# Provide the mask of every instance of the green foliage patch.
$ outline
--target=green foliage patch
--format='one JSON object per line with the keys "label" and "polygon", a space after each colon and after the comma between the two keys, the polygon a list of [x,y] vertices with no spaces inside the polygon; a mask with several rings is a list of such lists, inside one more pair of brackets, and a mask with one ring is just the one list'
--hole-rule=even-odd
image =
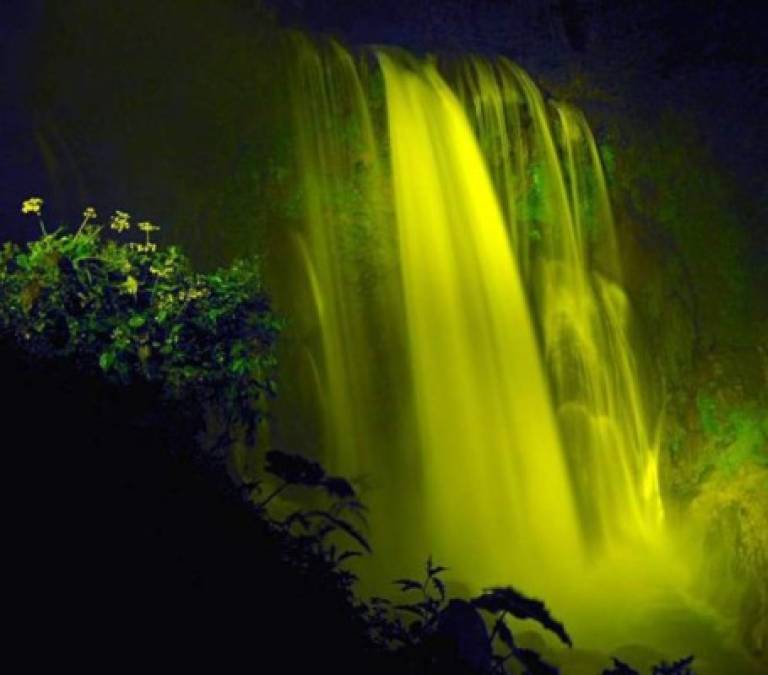
{"label": "green foliage patch", "polygon": [[[72,233],[60,228],[48,234],[41,219],[41,236],[21,246],[6,242],[0,251],[0,332],[35,356],[72,359],[86,370],[100,369],[108,379],[125,384],[138,380],[157,382],[167,398],[215,405],[229,423],[242,423],[252,435],[260,416],[258,402],[275,394],[274,370],[276,365],[273,347],[281,326],[264,293],[258,259],[242,260],[208,274],[195,273],[185,255],[176,246],[158,247],[149,237],[157,228],[147,221],[137,225],[144,234],[142,242],[128,242],[102,237],[103,227],[89,222],[97,216],[89,207],[79,228]],[[109,223],[116,236],[131,228],[130,215],[118,211]],[[23,211],[40,217],[41,199],[26,200]]]}
{"label": "green foliage patch", "polygon": [[714,471],[724,477],[734,476],[742,466],[752,464],[768,466],[768,412],[758,405],[745,403],[732,406],[719,405],[716,399],[704,393],[698,393],[697,404],[701,428],[707,438],[707,450],[700,459],[699,474],[703,476]]}

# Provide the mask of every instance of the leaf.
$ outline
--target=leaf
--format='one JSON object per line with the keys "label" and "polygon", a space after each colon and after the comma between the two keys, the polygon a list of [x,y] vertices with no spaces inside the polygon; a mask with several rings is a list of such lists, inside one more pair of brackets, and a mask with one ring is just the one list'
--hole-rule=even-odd
{"label": "leaf", "polygon": [[662,663],[653,667],[652,675],[692,675],[692,672],[689,668],[694,659],[694,655],[692,655],[670,664]]}
{"label": "leaf", "polygon": [[401,585],[401,591],[419,590],[423,590],[422,584],[416,581],[408,579],[397,579],[392,583]]}
{"label": "leaf", "polygon": [[331,476],[325,478],[322,483],[323,487],[330,496],[340,499],[348,499],[356,496],[355,490],[346,479],[339,477]]}
{"label": "leaf", "polygon": [[320,464],[295,454],[290,454],[274,450],[267,453],[266,457],[267,461],[266,470],[290,484],[297,484],[311,487],[320,485],[325,477],[325,473]]}
{"label": "leaf", "polygon": [[526,671],[526,675],[559,675],[559,670],[554,666],[544,661],[538,653],[532,650],[523,648],[514,648],[513,655],[519,662],[525,666]]}
{"label": "leaf", "polygon": [[299,510],[291,514],[285,519],[284,524],[285,526],[290,528],[294,522],[298,522],[305,530],[309,529],[310,523],[303,512]]}
{"label": "leaf", "polygon": [[446,595],[446,591],[445,586],[443,582],[440,578],[436,576],[432,576],[431,580],[440,595],[441,600],[445,600]]}
{"label": "leaf", "polygon": [[[336,528],[332,525],[326,525],[320,528],[315,534],[315,535],[319,540],[323,540],[327,535],[335,531]],[[335,556],[335,546],[332,545],[331,547],[333,550]]]}
{"label": "leaf", "polygon": [[341,512],[346,510],[349,511],[365,524],[366,520],[365,512],[367,511],[367,507],[359,501],[355,499],[345,499],[334,504],[331,510],[334,515],[338,516]]}
{"label": "leaf", "polygon": [[243,358],[236,358],[231,364],[230,368],[233,374],[238,375],[245,374],[248,370],[248,363],[247,359]]}
{"label": "leaf", "polygon": [[347,534],[360,544],[368,553],[373,552],[364,536],[348,523],[342,519],[336,517],[325,511],[309,511],[304,514],[308,517],[322,517]]}
{"label": "leaf", "polygon": [[336,560],[337,564],[342,562],[350,558],[362,556],[362,552],[358,551],[346,551],[338,556]]}
{"label": "leaf", "polygon": [[507,647],[512,650],[515,650],[516,648],[512,634],[509,628],[506,624],[503,618],[499,618],[496,623],[495,627],[498,636]]}
{"label": "leaf", "polygon": [[640,673],[628,665],[617,658],[613,657],[614,667],[603,671],[602,675],[640,675]]}
{"label": "leaf", "polygon": [[438,566],[434,567],[432,564],[432,558],[433,557],[429,556],[427,562],[427,575],[430,577],[441,573],[448,570],[448,567]]}
{"label": "leaf", "polygon": [[138,328],[142,326],[146,323],[146,317],[142,315],[136,314],[131,316],[128,322],[130,327],[134,328]]}
{"label": "leaf", "polygon": [[505,611],[520,619],[531,619],[536,621],[559,637],[561,641],[572,647],[572,642],[563,625],[552,617],[542,601],[527,597],[512,587],[496,587],[485,590],[484,594],[472,600],[472,604],[479,609],[494,613]]}
{"label": "leaf", "polygon": [[116,357],[115,353],[112,351],[105,351],[100,355],[99,360],[99,365],[103,371],[107,372],[111,369],[115,361]]}
{"label": "leaf", "polygon": [[36,279],[26,284],[22,289],[19,295],[23,311],[27,313],[30,311],[41,294],[42,286],[39,280]]}

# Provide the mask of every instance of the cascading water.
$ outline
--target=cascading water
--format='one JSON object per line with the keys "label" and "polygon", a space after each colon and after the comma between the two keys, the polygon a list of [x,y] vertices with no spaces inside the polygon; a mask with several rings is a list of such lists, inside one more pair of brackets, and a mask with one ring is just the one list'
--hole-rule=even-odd
{"label": "cascading water", "polygon": [[657,537],[663,514],[657,478],[658,444],[639,386],[638,366],[629,339],[630,308],[620,284],[620,266],[613,221],[603,171],[592,135],[582,113],[557,102],[547,106],[530,78],[517,66],[501,58],[496,64],[480,59],[465,59],[454,68],[453,79],[493,172],[494,179],[536,314],[555,399],[556,411],[577,500],[583,534],[593,543],[616,544],[641,534]]}
{"label": "cascading water", "polygon": [[433,551],[442,560],[449,560],[457,573],[482,584],[493,583],[502,571],[536,587],[564,558],[577,567],[582,557],[571,490],[527,305],[504,221],[482,155],[458,101],[433,65],[424,65],[383,52],[379,56],[386,85],[389,138],[401,274],[406,314],[408,357],[411,368],[418,447],[422,453],[424,508]]}
{"label": "cascading water", "polygon": [[624,561],[618,577],[652,566],[643,548],[628,565],[626,551],[660,538],[663,514],[657,479],[657,446],[629,336],[630,309],[623,291],[612,216],[596,146],[584,117],[567,106],[546,103],[528,76],[510,62],[469,58],[442,66],[388,48],[366,53],[358,61],[336,43],[315,44],[300,35],[291,35],[286,84],[291,94],[299,210],[282,247],[281,269],[271,272],[305,353],[290,376],[314,391],[323,428],[322,460],[336,472],[366,479],[373,545],[387,562],[378,572],[382,580],[405,575],[429,554],[452,569],[453,578],[475,591],[490,584],[512,584],[568,608],[596,593],[595,561],[615,548]]}

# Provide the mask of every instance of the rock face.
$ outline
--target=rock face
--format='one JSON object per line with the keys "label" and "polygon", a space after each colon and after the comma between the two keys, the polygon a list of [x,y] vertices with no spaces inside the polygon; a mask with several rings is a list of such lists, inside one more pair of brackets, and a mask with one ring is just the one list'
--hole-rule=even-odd
{"label": "rock face", "polygon": [[690,504],[690,516],[702,534],[701,542],[707,553],[698,571],[701,585],[708,590],[711,601],[727,616],[735,617],[738,637],[752,654],[768,665],[768,586],[765,582],[768,577],[768,467],[745,463],[731,476],[715,473],[701,487],[701,492]]}
{"label": "rock face", "polygon": [[750,349],[720,349],[695,363],[687,382],[688,399],[670,402],[662,473],[665,477],[666,501],[670,518],[689,538],[684,550],[694,564],[693,586],[699,589],[699,597],[731,623],[727,628],[732,640],[741,644],[765,666],[768,658],[768,543],[768,403],[765,397],[768,390],[768,374],[765,369],[764,349],[758,346]]}

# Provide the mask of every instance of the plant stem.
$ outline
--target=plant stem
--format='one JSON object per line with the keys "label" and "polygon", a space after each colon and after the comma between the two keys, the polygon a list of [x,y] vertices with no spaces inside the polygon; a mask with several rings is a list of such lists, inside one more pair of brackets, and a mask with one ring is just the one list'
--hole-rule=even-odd
{"label": "plant stem", "polygon": [[257,506],[261,508],[265,508],[268,503],[275,497],[279,494],[287,487],[288,487],[289,483],[285,482],[281,485],[264,499],[263,501],[258,503]]}
{"label": "plant stem", "polygon": [[489,642],[492,644],[495,637],[498,631],[499,626],[503,623],[505,616],[507,612],[503,611],[495,623],[494,628],[489,638]]}

